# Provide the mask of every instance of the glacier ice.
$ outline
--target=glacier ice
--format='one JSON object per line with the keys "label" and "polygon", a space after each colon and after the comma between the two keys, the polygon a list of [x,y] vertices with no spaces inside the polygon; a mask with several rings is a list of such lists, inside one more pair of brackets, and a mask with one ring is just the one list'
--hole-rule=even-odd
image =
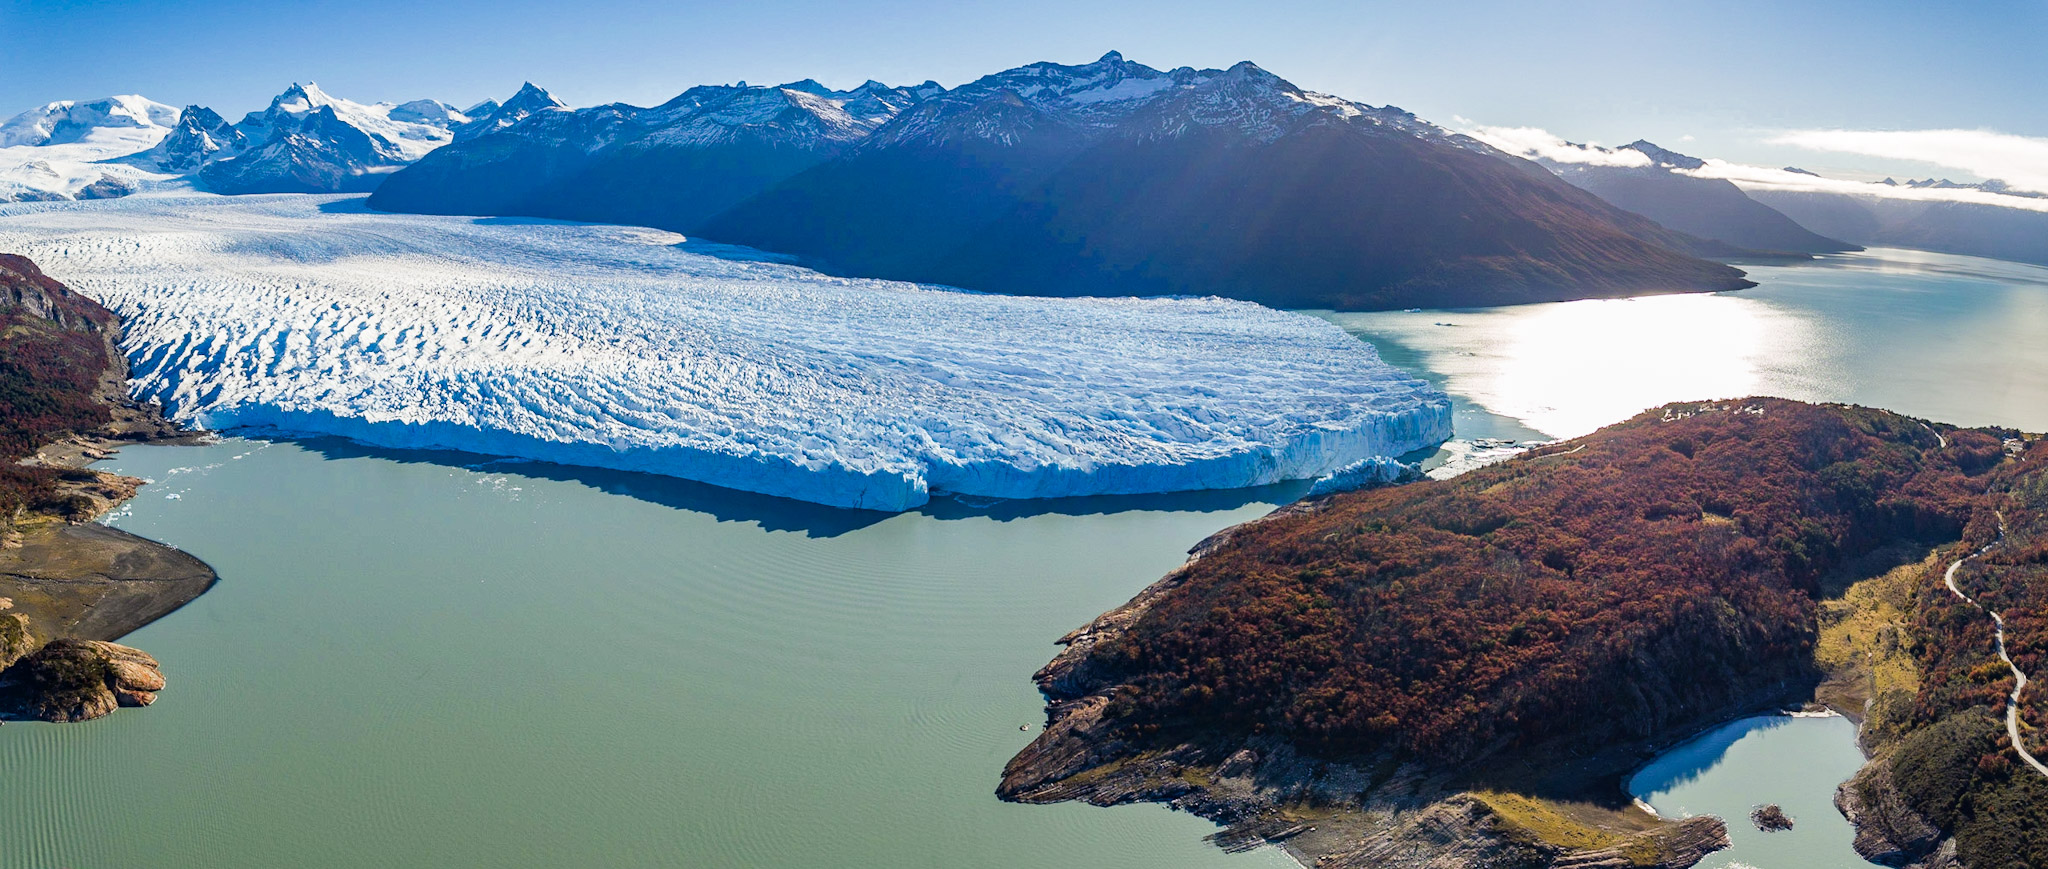
{"label": "glacier ice", "polygon": [[653,230],[617,226],[370,213],[355,196],[223,196],[177,193],[108,201],[0,204],[0,250],[16,251],[122,314],[134,390],[192,425],[338,435],[381,447],[451,449],[656,473],[837,506],[903,511],[941,492],[1007,499],[1228,488],[1315,477],[1371,456],[1398,455],[1449,437],[1449,401],[1437,390],[1382,362],[1372,348],[1322,320],[1223,299],[1056,299],[981,294],[895,282],[838,278]]}
{"label": "glacier ice", "polygon": [[1423,478],[1423,473],[1419,466],[1403,462],[1391,456],[1369,456],[1333,471],[1315,480],[1305,496],[1312,498],[1332,494],[1414,481]]}

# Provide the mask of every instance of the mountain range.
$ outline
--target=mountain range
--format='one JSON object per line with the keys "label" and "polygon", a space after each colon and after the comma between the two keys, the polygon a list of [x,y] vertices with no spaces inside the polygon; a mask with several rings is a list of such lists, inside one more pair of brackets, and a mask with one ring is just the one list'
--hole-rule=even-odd
{"label": "mountain range", "polygon": [[1154,69],[1111,53],[1088,65],[1037,63],[991,75],[959,87],[866,85],[841,92],[807,81],[772,87],[740,85],[695,88],[660,106],[544,107],[517,122],[441,149],[391,176],[369,200],[372,208],[407,212],[520,215],[642,224],[793,254],[830,271],[1013,293],[1063,295],[1218,295],[1292,307],[1379,308],[1429,304],[1485,304],[1747,287],[1739,270],[1700,258],[1745,251],[1667,229],[1566,184],[1525,162],[1403,112],[1305,91],[1248,62],[1224,70]]}
{"label": "mountain range", "polygon": [[1444,129],[1404,111],[1307,91],[1246,61],[1226,69],[1154,69],[1111,52],[1091,64],[1031,63],[949,89],[934,83],[835,90],[810,79],[781,85],[704,85],[651,108],[618,103],[574,110],[531,82],[507,99],[460,108],[435,100],[364,105],[298,83],[236,122],[200,105],[177,110],[136,96],[48,104],[0,124],[0,200],[100,198],[182,183],[221,194],[370,192],[372,208],[413,213],[525,216],[652,226],[787,254],[828,272],[1039,295],[1220,295],[1287,307],[1355,309],[1479,305],[1748,287],[1741,271],[1716,260],[1801,258],[1887,244],[2048,263],[2048,208],[1996,185],[1929,181],[1890,186],[1838,181],[1787,168],[1760,182],[1716,174],[1721,166],[1640,141],[1615,150],[1567,143],[1540,152]]}

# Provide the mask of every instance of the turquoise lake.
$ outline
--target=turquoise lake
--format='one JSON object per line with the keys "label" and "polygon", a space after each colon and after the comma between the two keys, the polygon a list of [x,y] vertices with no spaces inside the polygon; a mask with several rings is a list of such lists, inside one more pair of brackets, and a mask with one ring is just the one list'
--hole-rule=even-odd
{"label": "turquoise lake", "polygon": [[1052,640],[1130,596],[1184,559],[1184,549],[1216,529],[1265,513],[1301,487],[1222,495],[1067,502],[1046,513],[850,513],[657,478],[526,464],[473,466],[476,456],[367,453],[342,443],[229,441],[208,447],[129,447],[106,466],[153,481],[114,523],[205,557],[223,577],[208,595],[126,639],[162,659],[171,684],[155,707],[84,724],[0,726],[0,867],[692,866],[1042,867],[1049,865],[1244,867],[1291,865],[1274,850],[1232,856],[1201,841],[1213,825],[1160,807],[1014,806],[992,796],[1001,766],[1045,720],[1030,674],[1057,651]]}

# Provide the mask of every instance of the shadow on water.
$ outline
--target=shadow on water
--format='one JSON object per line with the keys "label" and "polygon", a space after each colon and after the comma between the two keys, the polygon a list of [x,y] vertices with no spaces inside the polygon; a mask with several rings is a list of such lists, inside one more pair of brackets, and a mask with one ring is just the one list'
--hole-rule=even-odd
{"label": "shadow on water", "polygon": [[1750,734],[1787,725],[1797,719],[1783,715],[1764,715],[1739,720],[1722,725],[1671,750],[1637,772],[1627,783],[1627,789],[1632,795],[1643,796],[1663,792],[1691,783],[1719,764],[1730,747]]}
{"label": "shadow on water", "polygon": [[[812,538],[835,538],[887,520],[899,514],[882,511],[841,508],[733,489],[657,474],[568,465],[447,450],[397,449],[371,446],[338,437],[304,437],[252,432],[248,436],[293,445],[332,460],[371,458],[403,464],[429,464],[576,484],[670,508],[709,515],[722,522],[755,523],[764,530],[801,533]],[[944,521],[983,519],[1005,522],[1047,515],[1087,516],[1139,511],[1225,512],[1256,503],[1286,503],[1298,499],[1309,487],[1305,480],[1249,488],[1135,495],[1112,495],[1043,499],[1000,499],[942,495],[912,512]]]}

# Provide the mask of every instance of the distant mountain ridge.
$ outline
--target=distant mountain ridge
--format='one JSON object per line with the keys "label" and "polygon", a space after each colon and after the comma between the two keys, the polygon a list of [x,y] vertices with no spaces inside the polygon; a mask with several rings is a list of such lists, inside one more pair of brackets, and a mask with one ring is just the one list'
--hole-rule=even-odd
{"label": "distant mountain ridge", "polygon": [[453,140],[455,129],[472,125],[472,117],[436,100],[417,100],[402,104],[365,105],[327,95],[315,83],[294,84],[261,110],[232,123],[210,108],[194,105],[179,109],[131,95],[84,101],[59,101],[25,112],[0,125],[0,149],[18,149],[11,156],[26,161],[0,167],[0,200],[88,198],[125,195],[146,185],[191,175],[204,188],[220,193],[363,192],[374,188],[390,172]]}
{"label": "distant mountain ridge", "polygon": [[891,87],[872,80],[850,91],[833,91],[810,79],[782,86],[712,85],[695,87],[652,109],[618,104],[571,110],[531,84],[488,117],[456,131],[456,145],[435,152],[378,189],[372,207],[413,213],[516,214],[689,228],[790,175],[837,155],[922,98],[944,90],[931,81],[913,88]]}
{"label": "distant mountain ridge", "polygon": [[1504,149],[1528,156],[1565,179],[1622,208],[1651,217],[1667,227],[1744,247],[1797,254],[1819,254],[1873,247],[1899,247],[2048,265],[2048,208],[2041,195],[1993,180],[1966,184],[1943,179],[1867,182],[1831,179],[1795,166],[1774,170],[1711,161],[1676,153],[1641,140],[1615,149],[1557,141],[1535,145],[1510,139],[1533,131],[1507,130],[1503,136],[1484,130],[1479,134],[1496,140]]}
{"label": "distant mountain ridge", "polygon": [[551,108],[441,149],[391,176],[370,199],[373,208],[432,213],[512,214],[650,225],[802,256],[835,271],[1033,295],[1213,294],[1289,306],[1359,308],[1511,302],[1740,288],[1749,285],[1738,270],[1697,257],[1746,252],[1667,229],[1559,181],[1539,168],[1401,111],[1304,91],[1248,62],[1226,70],[1152,69],[1113,52],[1088,65],[1038,63],[999,72],[954,89],[869,84],[835,92],[808,80],[776,87],[697,87],[658,107]]}
{"label": "distant mountain ridge", "polygon": [[1571,183],[1620,208],[1648,217],[1669,228],[1763,253],[1804,257],[1810,255],[1860,250],[1858,245],[1824,236],[1766,204],[1759,202],[1728,180],[1685,174],[1705,167],[1705,160],[1671,151],[1642,139],[1612,150],[1588,146],[1577,146],[1610,155],[1632,152],[1645,158],[1648,165],[1620,165],[1614,162],[1569,162],[1541,158],[1537,161]]}

